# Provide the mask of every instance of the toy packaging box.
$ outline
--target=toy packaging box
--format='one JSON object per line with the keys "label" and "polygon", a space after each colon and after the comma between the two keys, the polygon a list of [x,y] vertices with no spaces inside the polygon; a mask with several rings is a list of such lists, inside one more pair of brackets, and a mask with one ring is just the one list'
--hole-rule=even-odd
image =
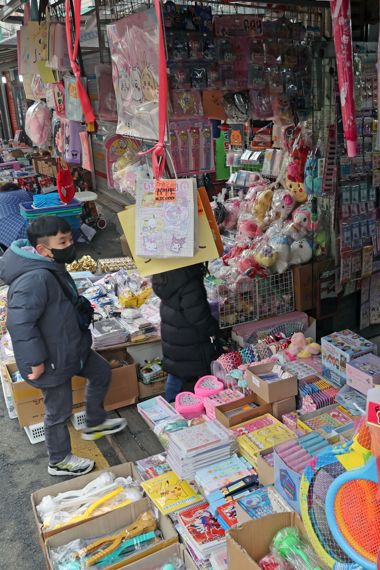
{"label": "toy packaging box", "polygon": [[347,329],[339,332],[335,332],[330,335],[321,338],[323,372],[323,376],[329,380],[340,386],[344,385],[346,381],[346,367],[347,363],[357,358],[366,354],[372,353],[376,354],[377,350],[376,344]]}
{"label": "toy packaging box", "polygon": [[367,354],[358,358],[347,364],[346,372],[347,374],[347,385],[353,388],[361,393],[366,395],[369,389],[370,389],[375,385],[380,384],[380,358],[373,354]]}

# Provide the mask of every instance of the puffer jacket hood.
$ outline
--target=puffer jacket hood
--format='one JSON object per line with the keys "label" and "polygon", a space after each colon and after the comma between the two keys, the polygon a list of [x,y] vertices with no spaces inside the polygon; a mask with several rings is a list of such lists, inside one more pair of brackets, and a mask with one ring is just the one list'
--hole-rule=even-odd
{"label": "puffer jacket hood", "polygon": [[13,243],[0,259],[0,277],[5,284],[9,285],[23,274],[41,269],[45,269],[51,271],[64,274],[66,270],[64,265],[57,263],[50,258],[44,257],[26,248],[31,248],[31,244],[26,240],[18,240]]}

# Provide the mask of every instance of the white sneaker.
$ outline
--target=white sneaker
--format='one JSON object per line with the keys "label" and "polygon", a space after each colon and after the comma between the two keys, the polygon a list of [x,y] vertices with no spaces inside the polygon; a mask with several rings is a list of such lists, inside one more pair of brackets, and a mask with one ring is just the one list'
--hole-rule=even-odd
{"label": "white sneaker", "polygon": [[49,464],[48,469],[48,474],[55,476],[69,476],[74,477],[83,475],[88,473],[92,471],[95,466],[95,462],[86,458],[78,457],[72,454],[68,454],[65,459],[58,463],[53,465]]}
{"label": "white sneaker", "polygon": [[114,419],[107,419],[101,424],[97,426],[92,427],[88,427],[82,430],[82,438],[85,440],[89,440],[94,441],[99,439],[105,436],[117,433],[123,430],[127,425],[127,420],[124,418],[118,418]]}

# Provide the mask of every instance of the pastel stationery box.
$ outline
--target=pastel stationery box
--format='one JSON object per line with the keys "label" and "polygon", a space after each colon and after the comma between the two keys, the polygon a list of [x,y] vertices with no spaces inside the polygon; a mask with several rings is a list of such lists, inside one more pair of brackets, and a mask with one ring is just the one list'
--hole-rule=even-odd
{"label": "pastel stationery box", "polygon": [[347,378],[347,385],[353,388],[361,393],[366,395],[371,388],[375,385],[380,384],[380,358],[373,354],[367,354],[358,358],[347,364],[346,370]]}
{"label": "pastel stationery box", "polygon": [[248,387],[264,401],[267,403],[271,403],[286,399],[297,395],[298,391],[297,378],[289,373],[285,376],[281,377],[281,374],[276,371],[278,366],[272,363],[260,365],[259,364],[248,369],[246,375],[248,383]]}
{"label": "pastel stationery box", "polygon": [[372,353],[376,354],[377,348],[375,344],[347,329],[339,332],[335,332],[330,335],[326,336],[321,339],[323,374],[325,378],[341,386],[346,383],[346,367],[349,362],[365,354]]}

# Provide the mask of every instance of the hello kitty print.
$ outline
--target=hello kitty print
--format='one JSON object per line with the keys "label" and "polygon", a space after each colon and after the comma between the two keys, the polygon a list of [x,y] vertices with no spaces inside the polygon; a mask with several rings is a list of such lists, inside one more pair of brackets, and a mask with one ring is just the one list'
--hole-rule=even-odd
{"label": "hello kitty print", "polygon": [[192,179],[179,179],[175,181],[175,189],[170,200],[161,200],[156,191],[156,181],[151,179],[140,179],[137,184],[136,201],[136,254],[146,258],[164,258],[193,257],[196,245],[195,241],[197,217],[196,213],[196,192]]}
{"label": "hello kitty print", "polygon": [[153,8],[123,18],[114,24],[107,26],[107,31],[112,60],[112,73],[117,105],[118,119],[117,134],[150,140],[158,140],[158,65],[159,31],[155,9]]}

